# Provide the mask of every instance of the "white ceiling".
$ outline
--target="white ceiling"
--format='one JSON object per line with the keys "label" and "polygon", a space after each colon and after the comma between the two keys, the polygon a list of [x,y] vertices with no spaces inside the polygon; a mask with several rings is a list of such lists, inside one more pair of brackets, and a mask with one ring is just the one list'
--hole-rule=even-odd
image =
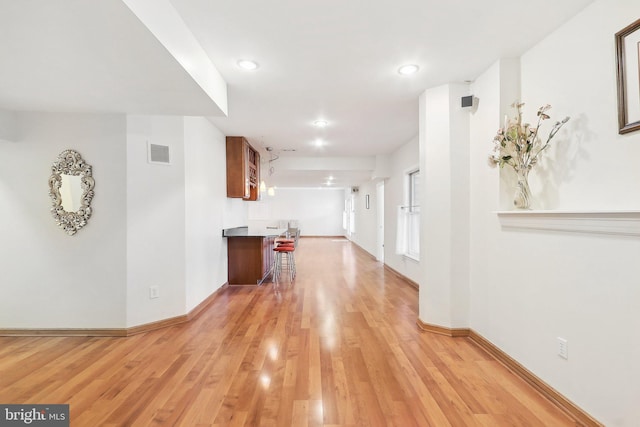
{"label": "white ceiling", "polygon": [[83,0],[0,0],[0,108],[12,110],[149,114],[218,115],[221,111],[190,76],[120,0],[87,1]]}
{"label": "white ceiling", "polygon": [[[273,147],[278,156],[329,157],[372,156],[389,153],[416,136],[418,129],[418,97],[425,89],[449,82],[472,81],[500,57],[517,57],[593,0],[487,0],[474,2],[467,0],[362,0],[284,1],[244,0],[226,1],[204,0],[148,0],[171,3],[228,84],[228,117],[217,106],[121,0],[0,0],[0,109],[27,110],[197,115],[207,116],[226,135],[244,135],[256,148]],[[337,185],[356,185],[364,173],[359,169],[353,175],[326,167],[323,171],[281,172],[281,185],[305,186],[322,184],[328,174],[341,175]],[[418,64],[421,70],[414,76],[400,76],[396,70],[404,63]],[[257,60],[259,69],[250,73],[237,68],[238,59]],[[317,119],[326,119],[330,125],[320,130],[311,125]],[[274,162],[275,178],[278,174],[278,161]],[[313,144],[320,138],[323,147]]]}

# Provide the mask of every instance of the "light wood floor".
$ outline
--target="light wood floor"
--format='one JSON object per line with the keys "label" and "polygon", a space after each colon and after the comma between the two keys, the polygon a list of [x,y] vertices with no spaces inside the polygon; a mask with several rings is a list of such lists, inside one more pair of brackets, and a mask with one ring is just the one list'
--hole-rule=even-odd
{"label": "light wood floor", "polygon": [[90,338],[0,337],[0,403],[70,403],[71,426],[308,426],[454,426],[574,426],[567,417],[467,338],[450,338],[423,332],[417,328],[417,291],[394,276],[357,247],[342,239],[302,238],[297,250],[298,276],[293,284],[227,288],[206,311],[190,323],[126,338]]}

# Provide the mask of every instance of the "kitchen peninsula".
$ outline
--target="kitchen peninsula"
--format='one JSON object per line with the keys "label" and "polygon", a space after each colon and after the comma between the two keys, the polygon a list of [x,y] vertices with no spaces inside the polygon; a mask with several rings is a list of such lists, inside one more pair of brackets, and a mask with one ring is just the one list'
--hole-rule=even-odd
{"label": "kitchen peninsula", "polygon": [[272,228],[250,228],[245,226],[227,229],[223,229],[223,237],[228,238],[228,285],[260,285],[271,273],[271,268],[273,264],[273,253],[274,241],[276,237],[286,232],[286,229]]}

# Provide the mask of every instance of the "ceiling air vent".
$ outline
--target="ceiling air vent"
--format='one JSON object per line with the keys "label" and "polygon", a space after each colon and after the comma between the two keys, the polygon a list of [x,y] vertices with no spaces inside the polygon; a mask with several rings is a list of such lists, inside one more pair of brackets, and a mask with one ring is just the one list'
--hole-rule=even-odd
{"label": "ceiling air vent", "polygon": [[161,164],[170,165],[170,157],[169,146],[156,144],[148,143],[148,162],[154,164]]}

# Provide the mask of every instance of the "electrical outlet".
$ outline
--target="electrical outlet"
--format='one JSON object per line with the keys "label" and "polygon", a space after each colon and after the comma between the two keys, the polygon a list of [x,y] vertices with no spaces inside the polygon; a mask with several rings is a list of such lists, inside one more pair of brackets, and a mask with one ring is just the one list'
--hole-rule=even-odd
{"label": "electrical outlet", "polygon": [[159,290],[158,286],[150,286],[149,289],[149,297],[150,299],[154,299],[159,297]]}
{"label": "electrical outlet", "polygon": [[558,348],[558,355],[564,359],[568,359],[568,343],[566,339],[559,337],[557,338]]}

